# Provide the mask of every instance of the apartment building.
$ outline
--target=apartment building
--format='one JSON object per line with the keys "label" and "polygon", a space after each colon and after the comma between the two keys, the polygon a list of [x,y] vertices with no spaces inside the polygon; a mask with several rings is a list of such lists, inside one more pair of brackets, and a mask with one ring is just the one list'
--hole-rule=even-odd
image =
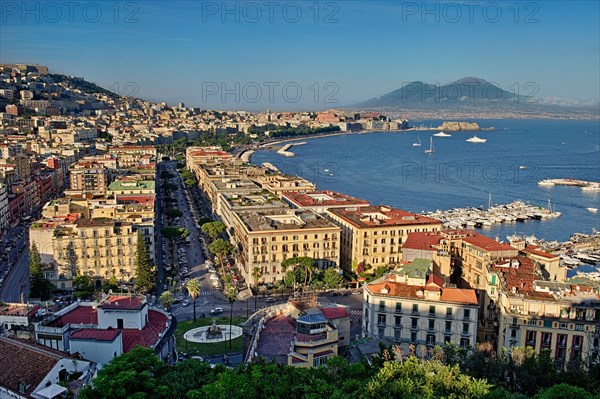
{"label": "apartment building", "polygon": [[135,274],[135,262],[137,239],[137,232],[133,227],[132,223],[117,221],[110,219],[85,219],[81,218],[71,223],[63,223],[53,228],[51,241],[56,273],[53,281],[58,288],[69,290],[72,286],[72,278],[77,274],[87,275],[93,278],[97,287],[101,286],[103,279],[114,277],[128,282]]}
{"label": "apartment building", "polygon": [[69,192],[74,193],[99,195],[103,195],[107,192],[107,187],[110,183],[111,177],[110,171],[104,163],[96,162],[92,160],[81,160],[69,167],[69,172],[70,188]]}
{"label": "apartment building", "polygon": [[341,245],[340,264],[343,269],[356,271],[359,266],[371,265],[373,269],[382,266],[399,263],[402,258],[402,246],[408,234],[414,232],[440,231],[443,224],[438,220],[386,206],[361,206],[363,207],[333,208],[327,210],[327,216],[341,227]]}
{"label": "apartment building", "polygon": [[8,229],[10,222],[10,216],[8,202],[8,186],[0,181],[0,231],[4,232]]}
{"label": "apartment building", "polygon": [[499,260],[490,268],[498,276],[494,282],[498,289],[497,311],[498,323],[498,350],[503,347],[528,346],[538,351],[549,350],[551,357],[555,360],[557,369],[564,368],[567,363],[590,359],[598,360],[600,352],[600,298],[595,290],[589,287],[554,281],[541,280],[533,260],[526,257]]}
{"label": "apartment building", "polygon": [[433,274],[431,260],[418,259],[366,285],[363,294],[363,332],[366,336],[383,338],[387,338],[401,345],[407,354],[411,345],[415,345],[417,354],[436,345],[444,346],[448,341],[464,347],[475,344],[477,335],[478,303],[475,290],[445,287],[440,277]]}
{"label": "apartment building", "polygon": [[274,283],[283,279],[284,274],[280,263],[289,258],[306,256],[314,258],[320,268],[339,265],[339,242],[340,228],[320,215],[309,211],[301,211],[286,209],[269,209],[271,210],[236,211],[233,223],[234,241],[240,257],[242,275],[248,284],[252,285],[257,284],[252,275],[255,268],[260,271],[259,283]]}

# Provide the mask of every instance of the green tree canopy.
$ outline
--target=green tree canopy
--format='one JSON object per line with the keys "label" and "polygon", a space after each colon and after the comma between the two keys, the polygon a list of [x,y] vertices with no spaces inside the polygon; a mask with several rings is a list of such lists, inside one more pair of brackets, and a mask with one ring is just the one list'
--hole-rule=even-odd
{"label": "green tree canopy", "polygon": [[175,218],[183,216],[183,212],[180,210],[176,208],[167,208],[165,212],[166,216],[170,218]]}
{"label": "green tree canopy", "polygon": [[323,282],[326,288],[332,289],[337,288],[341,285],[344,279],[342,275],[333,267],[328,267],[323,273]]}
{"label": "green tree canopy", "polygon": [[150,292],[154,290],[156,282],[156,273],[150,257],[148,246],[140,230],[138,230],[137,239],[137,248],[135,274],[135,286],[143,293]]}
{"label": "green tree canopy", "polygon": [[216,222],[210,222],[202,224],[201,228],[202,232],[203,232],[208,235],[211,239],[214,239],[225,230],[226,227],[225,224],[219,221],[214,221]]}
{"label": "green tree canopy", "polygon": [[53,285],[49,280],[45,278],[42,268],[41,257],[39,251],[35,242],[31,246],[29,257],[30,288],[30,297],[35,298],[39,298],[43,300],[49,299],[52,293]]}
{"label": "green tree canopy", "polygon": [[165,291],[160,295],[159,300],[162,306],[166,309],[170,309],[174,301],[174,297],[170,291]]}
{"label": "green tree canopy", "polygon": [[209,246],[209,251],[216,256],[222,265],[224,258],[228,256],[233,250],[233,245],[228,241],[227,241],[220,238],[213,241]]}
{"label": "green tree canopy", "polygon": [[179,238],[185,238],[189,235],[189,231],[187,229],[178,227],[170,226],[161,229],[161,233],[166,239],[171,240],[175,240]]}

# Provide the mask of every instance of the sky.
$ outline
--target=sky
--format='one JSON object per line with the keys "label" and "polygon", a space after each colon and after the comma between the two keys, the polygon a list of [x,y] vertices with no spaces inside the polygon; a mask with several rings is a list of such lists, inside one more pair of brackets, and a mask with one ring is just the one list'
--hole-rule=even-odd
{"label": "sky", "polygon": [[217,109],[321,109],[353,104],[393,91],[412,81],[444,84],[469,76],[482,78],[508,91],[535,96],[557,102],[598,102],[600,95],[600,1],[443,1],[439,2],[405,1],[209,1],[15,1],[1,0],[0,5],[0,63],[35,63],[48,66],[51,72],[80,76],[119,93],[172,104],[183,102],[188,106]]}

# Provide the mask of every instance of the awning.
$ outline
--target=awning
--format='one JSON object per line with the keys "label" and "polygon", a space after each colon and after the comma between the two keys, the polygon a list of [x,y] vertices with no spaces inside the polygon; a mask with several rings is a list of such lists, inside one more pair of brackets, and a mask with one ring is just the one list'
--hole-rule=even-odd
{"label": "awning", "polygon": [[38,396],[49,399],[52,399],[64,393],[68,392],[67,388],[61,386],[56,384],[53,384],[35,393],[37,397]]}

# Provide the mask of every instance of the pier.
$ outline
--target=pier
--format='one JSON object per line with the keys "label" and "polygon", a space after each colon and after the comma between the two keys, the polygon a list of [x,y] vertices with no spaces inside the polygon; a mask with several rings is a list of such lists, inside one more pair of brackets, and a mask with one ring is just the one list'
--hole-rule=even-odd
{"label": "pier", "polygon": [[573,179],[545,179],[538,182],[538,185],[543,186],[551,187],[556,186],[572,186],[581,187],[583,191],[600,191],[600,182],[595,182]]}
{"label": "pier", "polygon": [[291,143],[287,144],[280,148],[277,152],[278,154],[283,155],[287,157],[292,157],[296,155],[292,152],[288,150],[294,146],[303,145],[307,143],[305,142],[300,142],[298,143]]}

